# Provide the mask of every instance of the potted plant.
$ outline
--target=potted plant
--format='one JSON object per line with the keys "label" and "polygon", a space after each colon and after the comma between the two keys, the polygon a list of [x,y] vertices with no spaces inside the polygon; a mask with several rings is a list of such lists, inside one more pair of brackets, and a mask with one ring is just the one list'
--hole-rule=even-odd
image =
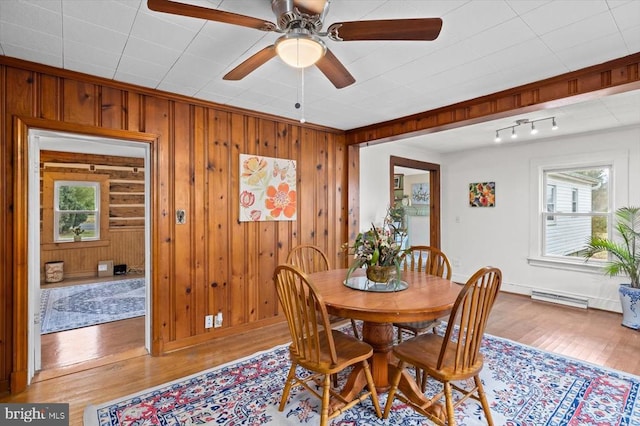
{"label": "potted plant", "polygon": [[73,232],[74,236],[73,238],[75,242],[81,241],[81,234],[84,233],[84,229],[83,229],[79,226],[77,226],[72,228],[72,232]]}
{"label": "potted plant", "polygon": [[622,207],[615,212],[616,220],[614,227],[621,240],[613,240],[594,236],[589,239],[585,256],[587,260],[599,253],[607,253],[610,259],[604,268],[604,273],[609,276],[627,275],[631,282],[620,284],[619,292],[623,313],[622,325],[636,330],[640,328],[640,207]]}
{"label": "potted plant", "polygon": [[370,229],[357,235],[354,245],[350,247],[347,242],[342,246],[347,252],[353,254],[354,260],[347,273],[347,280],[356,269],[365,267],[367,277],[371,282],[394,283],[400,278],[400,264],[406,251],[402,249],[402,241],[406,235],[395,223],[391,207],[387,212],[382,226],[375,226],[373,222]]}

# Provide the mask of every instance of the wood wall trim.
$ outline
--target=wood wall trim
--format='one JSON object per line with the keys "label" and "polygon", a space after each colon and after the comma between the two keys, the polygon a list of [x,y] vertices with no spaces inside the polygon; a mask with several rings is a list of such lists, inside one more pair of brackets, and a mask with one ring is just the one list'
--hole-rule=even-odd
{"label": "wood wall trim", "polygon": [[[0,55],[0,65],[5,65],[31,71],[55,76],[97,85],[102,85],[121,90],[135,92],[139,95],[147,95],[156,98],[162,98],[173,101],[184,102],[194,106],[200,106],[210,108],[214,108],[219,111],[231,112],[262,119],[271,120],[294,125],[300,125],[299,121],[269,114],[213,102],[159,90],[117,81],[73,71],[57,68],[42,64],[32,62],[7,56]],[[308,128],[325,132],[340,134],[345,132],[342,130],[307,122],[303,125]]]}
{"label": "wood wall trim", "polygon": [[375,141],[377,143],[385,142],[447,130],[522,113],[562,106],[623,92],[640,89],[640,52],[600,64],[499,92],[443,107],[347,131],[346,136],[347,144],[351,145]]}

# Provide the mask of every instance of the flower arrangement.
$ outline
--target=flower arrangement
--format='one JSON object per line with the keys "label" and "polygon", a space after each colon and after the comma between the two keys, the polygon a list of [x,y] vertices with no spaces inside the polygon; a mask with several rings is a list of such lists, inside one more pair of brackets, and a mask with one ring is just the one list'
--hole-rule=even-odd
{"label": "flower arrangement", "polygon": [[370,229],[357,235],[354,245],[350,247],[347,242],[342,246],[348,253],[353,254],[355,260],[349,269],[347,275],[347,279],[357,269],[363,267],[370,269],[373,267],[390,267],[394,268],[396,272],[396,276],[400,277],[400,269],[401,261],[407,250],[402,250],[402,244],[406,234],[403,229],[396,225],[397,221],[394,221],[393,216],[389,210],[386,215],[382,226],[375,226],[373,223]]}

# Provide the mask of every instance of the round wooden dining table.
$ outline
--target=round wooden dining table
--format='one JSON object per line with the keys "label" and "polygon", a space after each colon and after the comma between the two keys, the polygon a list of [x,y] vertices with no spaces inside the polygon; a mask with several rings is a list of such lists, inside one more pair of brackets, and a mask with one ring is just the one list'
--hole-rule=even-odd
{"label": "round wooden dining table", "polygon": [[[374,353],[371,363],[372,374],[378,391],[386,391],[389,387],[389,373],[394,369],[391,355],[394,342],[393,323],[433,320],[449,314],[460,291],[462,286],[446,279],[421,272],[409,271],[402,271],[401,280],[406,283],[406,289],[395,291],[374,291],[353,289],[345,284],[348,269],[336,269],[309,274],[309,277],[321,295],[329,313],[342,317],[363,320],[363,340],[373,347]],[[359,392],[366,383],[357,371],[349,379],[343,393]],[[353,272],[352,277],[364,277],[364,269]],[[365,278],[359,278],[360,282]]]}

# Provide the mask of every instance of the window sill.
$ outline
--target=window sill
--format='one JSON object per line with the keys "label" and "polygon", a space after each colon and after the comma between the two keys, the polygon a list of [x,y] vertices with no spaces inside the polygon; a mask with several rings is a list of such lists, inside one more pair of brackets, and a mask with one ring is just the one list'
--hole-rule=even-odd
{"label": "window sill", "polygon": [[547,258],[539,257],[529,257],[527,260],[529,265],[533,266],[565,270],[598,274],[602,274],[603,263],[588,263],[583,260],[572,260],[560,258],[545,257]]}
{"label": "window sill", "polygon": [[100,240],[98,241],[86,241],[72,242],[50,243],[45,243],[41,245],[42,250],[57,250],[74,249],[83,248],[102,247],[106,247],[110,245],[110,240]]}

